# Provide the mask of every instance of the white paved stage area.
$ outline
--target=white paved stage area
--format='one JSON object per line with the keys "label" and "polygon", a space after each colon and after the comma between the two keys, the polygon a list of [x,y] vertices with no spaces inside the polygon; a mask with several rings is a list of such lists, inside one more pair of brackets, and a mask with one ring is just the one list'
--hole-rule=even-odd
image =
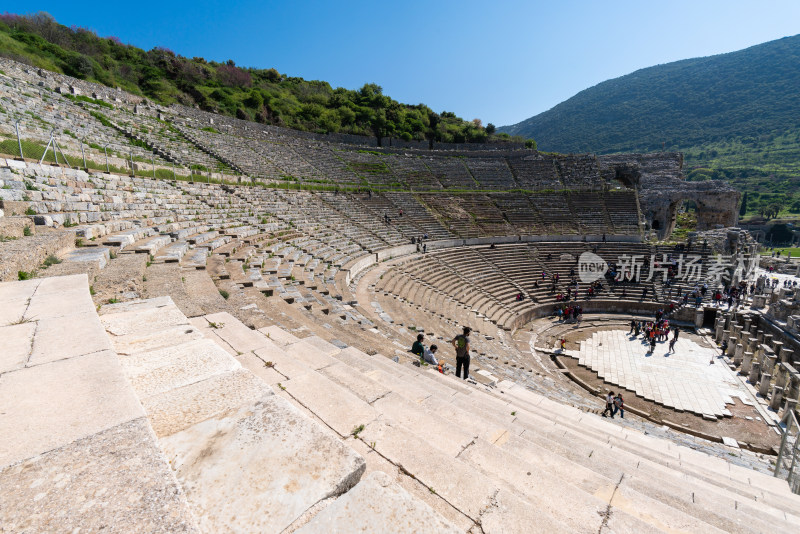
{"label": "white paved stage area", "polygon": [[644,343],[642,337],[635,338],[623,330],[595,332],[590,339],[581,341],[579,350],[568,350],[563,353],[578,360],[579,364],[596,372],[603,380],[635,392],[639,396],[674,409],[691,412],[708,417],[720,418],[731,415],[725,405],[734,403],[732,397],[739,397],[744,404],[752,404],[748,391],[724,362],[717,359],[718,350],[702,346],[687,338],[685,334],[680,335],[673,353],[669,353],[668,341],[657,343],[654,353],[649,354],[649,345]]}

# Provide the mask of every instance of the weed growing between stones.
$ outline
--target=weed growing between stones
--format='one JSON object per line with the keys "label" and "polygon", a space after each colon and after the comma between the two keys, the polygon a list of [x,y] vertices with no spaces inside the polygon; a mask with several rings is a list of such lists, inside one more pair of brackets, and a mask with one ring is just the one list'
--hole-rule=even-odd
{"label": "weed growing between stones", "polygon": [[45,260],[42,267],[45,269],[53,265],[62,263],[62,260],[61,260],[54,255],[50,254]]}
{"label": "weed growing between stones", "polygon": [[23,229],[23,235],[27,237],[31,236],[33,235],[30,226],[29,226],[26,225]]}
{"label": "weed growing between stones", "polygon": [[18,271],[18,280],[22,281],[27,280],[33,279],[36,275],[36,271],[29,271],[31,272],[23,271]]}
{"label": "weed growing between stones", "polygon": [[351,431],[351,435],[353,435],[353,437],[358,438],[358,434],[364,430],[365,426],[364,424],[360,424],[360,425],[356,427]]}

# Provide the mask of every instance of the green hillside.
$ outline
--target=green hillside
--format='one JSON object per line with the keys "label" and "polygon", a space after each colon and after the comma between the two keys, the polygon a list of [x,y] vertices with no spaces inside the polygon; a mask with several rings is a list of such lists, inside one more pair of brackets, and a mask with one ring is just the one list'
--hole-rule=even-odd
{"label": "green hillside", "polygon": [[116,37],[100,37],[90,30],[60,25],[46,12],[23,16],[5,13],[0,16],[0,55],[34,66],[112,87],[119,87],[163,104],[179,103],[243,119],[319,133],[339,133],[458,143],[510,140],[509,135],[494,135],[494,126],[483,126],[479,120],[466,121],[449,112],[436,113],[424,104],[410,105],[400,103],[383,94],[381,86],[368,84],[357,90],[333,88],[325,81],[310,81],[280,73],[274,69],[239,68],[232,59],[224,63],[209,62],[202,58],[185,58],[161,46],[148,51],[121,43]]}
{"label": "green hillside", "polygon": [[661,150],[685,152],[687,173],[690,179],[726,179],[743,191],[750,191],[748,211],[755,212],[764,204],[778,201],[788,209],[795,203],[800,211],[800,122],[800,35],[766,43],[732,53],[680,61],[643,69],[622,77],[607,81],[585,90],[547,111],[514,125],[497,129],[508,134],[535,137],[541,150],[582,153],[643,152]]}

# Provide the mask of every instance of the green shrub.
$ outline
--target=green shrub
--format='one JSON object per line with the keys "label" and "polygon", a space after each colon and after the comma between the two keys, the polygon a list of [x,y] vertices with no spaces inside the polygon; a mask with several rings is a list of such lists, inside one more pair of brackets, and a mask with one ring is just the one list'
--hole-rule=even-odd
{"label": "green shrub", "polygon": [[227,291],[221,289],[220,288],[219,293],[226,301],[229,297],[229,293]]}
{"label": "green shrub", "polygon": [[23,229],[23,235],[27,237],[28,236],[32,236],[33,234],[30,227],[26,225]]}
{"label": "green shrub", "polygon": [[35,271],[28,272],[24,271],[18,271],[18,280],[22,281],[27,280],[34,278],[36,274]]}

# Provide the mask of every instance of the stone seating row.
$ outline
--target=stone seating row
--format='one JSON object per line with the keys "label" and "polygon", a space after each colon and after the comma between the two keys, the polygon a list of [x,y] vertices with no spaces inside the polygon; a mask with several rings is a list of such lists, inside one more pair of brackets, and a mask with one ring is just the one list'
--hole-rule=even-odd
{"label": "stone seating row", "polygon": [[[363,425],[356,438],[416,478],[457,509],[465,526],[489,506],[480,518],[485,532],[539,524],[558,531],[596,531],[609,505],[615,510],[609,518],[624,528],[646,531],[672,528],[747,531],[762,531],[789,525],[797,509],[796,498],[781,481],[742,469],[698,452],[669,444],[549,400],[515,384],[501,383],[497,391],[483,390],[435,373],[399,365],[380,355],[371,356],[351,348],[341,349],[316,338],[298,339],[274,327],[262,329],[279,348],[255,349],[252,368],[263,369],[264,360],[273,365],[261,374],[286,389],[281,391],[344,438]],[[264,343],[253,336],[253,340],[230,347],[240,353]],[[491,497],[509,505],[492,506]],[[566,497],[571,507],[558,506]],[[758,504],[746,497],[758,494]],[[225,337],[225,327],[214,331]]]}
{"label": "stone seating row", "polygon": [[[120,362],[146,413],[149,421],[194,514],[199,530],[208,531],[255,529],[276,532],[302,525],[303,532],[358,528],[377,522],[377,532],[398,526],[381,525],[379,514],[390,510],[402,517],[412,513],[431,523],[436,531],[453,531],[450,525],[426,506],[399,489],[389,478],[376,472],[362,478],[366,466],[363,457],[327,429],[319,426],[274,392],[275,381],[262,379],[271,368],[251,366],[257,354],[276,346],[262,334],[257,345],[249,340],[253,332],[224,312],[188,321],[167,297],[106,307],[100,318],[118,350]],[[363,516],[343,513],[341,508],[362,507]],[[322,514],[317,514],[321,501],[329,505]]]}

